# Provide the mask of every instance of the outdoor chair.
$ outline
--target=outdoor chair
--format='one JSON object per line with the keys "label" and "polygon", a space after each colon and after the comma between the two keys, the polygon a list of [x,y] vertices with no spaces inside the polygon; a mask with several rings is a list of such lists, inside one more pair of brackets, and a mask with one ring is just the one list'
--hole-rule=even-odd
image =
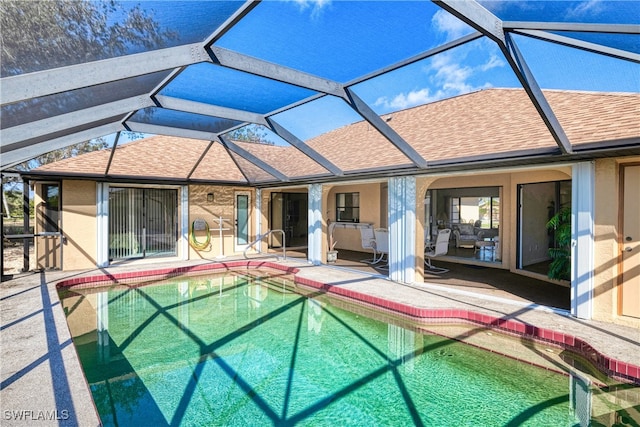
{"label": "outdoor chair", "polygon": [[378,254],[375,234],[373,227],[360,227],[361,241],[361,245],[364,250],[373,250],[373,258],[360,261],[370,264],[375,264],[379,263],[384,255],[382,252],[378,258]]}
{"label": "outdoor chair", "polygon": [[435,274],[441,274],[449,271],[448,269],[432,266],[432,259],[437,257],[442,256],[447,254],[449,245],[449,241],[451,234],[451,229],[443,229],[438,232],[435,244],[426,251],[424,255],[425,257],[425,266],[428,267],[429,271]]}
{"label": "outdoor chair", "polygon": [[[388,230],[384,228],[378,228],[374,230],[376,250],[380,255],[379,261],[382,261],[385,255],[388,255],[389,249],[389,237]],[[383,265],[379,266],[379,268],[384,269],[388,269],[388,257],[387,262]]]}

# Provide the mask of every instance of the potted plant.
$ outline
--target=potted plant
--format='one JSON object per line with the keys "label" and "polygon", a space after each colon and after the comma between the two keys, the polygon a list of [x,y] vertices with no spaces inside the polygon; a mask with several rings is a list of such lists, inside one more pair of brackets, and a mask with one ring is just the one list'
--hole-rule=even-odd
{"label": "potted plant", "polygon": [[549,248],[549,254],[552,259],[548,272],[548,277],[557,280],[570,280],[571,266],[571,253],[570,249],[571,237],[571,208],[568,206],[563,207],[551,217],[547,223],[547,229],[553,232],[553,237],[554,247]]}

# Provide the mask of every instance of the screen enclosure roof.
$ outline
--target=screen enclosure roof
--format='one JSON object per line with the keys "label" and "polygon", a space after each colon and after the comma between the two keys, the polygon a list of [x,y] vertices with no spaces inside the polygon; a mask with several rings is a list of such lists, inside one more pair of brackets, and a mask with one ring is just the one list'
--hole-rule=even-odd
{"label": "screen enclosure roof", "polygon": [[10,0],[2,2],[1,134],[2,171],[25,170],[40,166],[44,154],[89,141],[103,150],[37,168],[32,173],[87,176],[133,180],[164,180],[259,185],[337,180],[360,177],[546,162],[569,161],[640,153],[640,86],[640,1],[631,1],[276,1],[158,1],[130,2],[62,1],[39,2]]}

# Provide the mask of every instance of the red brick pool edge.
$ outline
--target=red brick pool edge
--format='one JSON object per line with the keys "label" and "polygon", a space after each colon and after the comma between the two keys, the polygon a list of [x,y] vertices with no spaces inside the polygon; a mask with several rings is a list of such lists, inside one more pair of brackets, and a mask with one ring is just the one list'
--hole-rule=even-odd
{"label": "red brick pool edge", "polygon": [[298,275],[300,268],[283,265],[276,262],[255,260],[237,260],[171,268],[165,268],[115,273],[107,273],[89,276],[83,276],[62,280],[56,283],[57,288],[88,288],[118,283],[169,279],[173,277],[188,275],[197,275],[209,272],[229,271],[249,268],[254,269],[267,268],[293,275],[295,282],[325,292],[345,297],[355,302],[360,302],[378,307],[416,319],[448,319],[468,322],[542,342],[559,347],[577,354],[584,358],[600,371],[610,377],[640,385],[640,367],[636,365],[612,358],[596,350],[585,340],[569,334],[554,331],[517,320],[497,317],[465,309],[449,308],[422,308],[356,291]]}

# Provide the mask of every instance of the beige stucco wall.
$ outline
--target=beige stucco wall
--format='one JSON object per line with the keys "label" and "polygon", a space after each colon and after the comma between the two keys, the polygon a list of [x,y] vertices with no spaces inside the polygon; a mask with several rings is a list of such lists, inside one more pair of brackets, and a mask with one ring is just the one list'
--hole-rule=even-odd
{"label": "beige stucco wall", "polygon": [[92,268],[96,266],[97,258],[96,183],[91,181],[65,180],[62,184],[62,204],[63,208],[62,225],[63,233],[66,241],[63,245],[63,270],[71,270]]}
{"label": "beige stucco wall", "polygon": [[[66,242],[63,246],[63,270],[95,268],[97,261],[96,181],[66,180],[62,182],[62,210],[61,223]],[[189,246],[189,259],[213,259],[223,253],[229,255],[234,254],[234,195],[237,190],[250,193],[250,218],[249,227],[251,240],[255,235],[254,224],[255,191],[244,187],[233,187],[198,185],[191,185],[189,189],[189,224],[197,218],[204,218],[209,224],[211,236],[211,243],[207,249],[199,251]],[[58,246],[52,246],[54,242],[41,238],[36,252],[42,266],[52,264],[58,255],[54,250]],[[220,215],[225,219],[223,237],[223,247],[221,252],[217,220]],[[36,206],[42,202],[39,192],[40,185],[37,184],[35,200]],[[198,241],[203,241],[206,233],[198,231],[196,235]],[[210,203],[207,199],[207,193],[214,193],[214,201]],[[157,262],[154,260],[139,260],[138,263]]]}
{"label": "beige stucco wall", "polygon": [[[234,244],[235,196],[236,192],[248,192],[250,196],[249,234],[251,242],[255,237],[255,218],[256,194],[254,190],[246,187],[234,187],[211,185],[189,185],[189,231],[193,221],[199,218],[204,219],[209,224],[211,237],[210,245],[205,250],[196,250],[193,246],[189,245],[189,259],[214,259],[222,255],[231,255],[241,253],[234,250]],[[228,229],[223,232],[223,245],[221,250],[218,226],[219,217],[223,218],[223,228]],[[206,237],[206,231],[196,231],[195,235],[198,242],[203,242]],[[211,192],[214,196],[213,202],[208,201],[207,196]]]}
{"label": "beige stucco wall", "polygon": [[[335,221],[336,217],[336,194],[358,192],[359,194],[359,201],[360,223],[372,223],[374,228],[386,226],[386,220],[381,220],[380,203],[381,205],[381,186],[386,183],[370,183],[360,184],[325,186],[326,190],[326,198],[323,202],[326,207],[324,215],[326,220]],[[358,229],[354,229],[335,228],[334,237],[337,242],[335,246],[336,250],[344,249],[347,250],[362,251],[361,235]]]}
{"label": "beige stucco wall", "polygon": [[633,163],[640,162],[640,157],[631,157],[622,159],[603,159],[595,161],[595,209],[594,230],[595,236],[594,259],[594,274],[593,315],[594,319],[609,322],[640,328],[640,319],[619,314],[619,287],[618,279],[620,274],[618,260],[621,249],[619,241],[618,228],[620,224],[619,212],[621,208],[620,179],[620,164],[625,163]]}

